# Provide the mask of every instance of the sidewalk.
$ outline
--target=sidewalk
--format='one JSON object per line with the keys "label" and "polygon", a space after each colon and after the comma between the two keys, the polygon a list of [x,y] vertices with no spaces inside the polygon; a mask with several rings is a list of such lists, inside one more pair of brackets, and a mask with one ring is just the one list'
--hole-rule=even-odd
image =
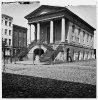
{"label": "sidewalk", "polygon": [[[27,65],[33,65],[33,61],[17,61],[16,64],[20,64]],[[34,64],[37,65],[50,65],[46,62],[44,62],[34,61]]]}

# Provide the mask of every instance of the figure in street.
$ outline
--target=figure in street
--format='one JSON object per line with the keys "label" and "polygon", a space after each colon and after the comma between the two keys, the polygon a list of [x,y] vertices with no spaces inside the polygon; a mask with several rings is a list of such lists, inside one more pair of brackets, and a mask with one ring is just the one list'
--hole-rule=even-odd
{"label": "figure in street", "polygon": [[34,66],[35,55],[33,52],[33,64]]}

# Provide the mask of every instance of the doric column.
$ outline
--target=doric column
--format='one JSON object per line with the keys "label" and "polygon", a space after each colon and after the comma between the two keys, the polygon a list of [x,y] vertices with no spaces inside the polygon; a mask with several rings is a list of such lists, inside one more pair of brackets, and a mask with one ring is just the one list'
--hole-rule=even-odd
{"label": "doric column", "polygon": [[65,18],[62,18],[62,22],[61,25],[62,23],[61,28],[61,42],[65,42]]}
{"label": "doric column", "polygon": [[30,41],[28,42],[31,43],[31,24],[28,24],[28,33],[30,37],[29,38]]}
{"label": "doric column", "polygon": [[50,24],[50,43],[53,43],[53,21],[51,19]]}
{"label": "doric column", "polygon": [[32,29],[33,33],[33,39],[34,41],[36,36],[34,35],[36,35],[35,32],[36,34],[35,29],[35,25],[30,26],[34,28],[32,28],[33,30]]}
{"label": "doric column", "polygon": [[37,41],[41,40],[40,39],[40,23],[37,23]]}

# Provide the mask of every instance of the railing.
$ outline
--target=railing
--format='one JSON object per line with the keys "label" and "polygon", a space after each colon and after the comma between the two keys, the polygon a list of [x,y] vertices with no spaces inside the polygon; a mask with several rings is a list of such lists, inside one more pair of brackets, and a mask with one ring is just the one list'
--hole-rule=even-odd
{"label": "railing", "polygon": [[63,50],[63,47],[62,46],[58,46],[56,50],[47,50],[46,52],[43,56],[43,58],[42,56],[40,60],[43,62],[46,61],[53,61],[59,52]]}
{"label": "railing", "polygon": [[30,42],[32,43],[28,45],[28,48],[25,48],[21,49],[20,53],[17,57],[17,59],[21,59],[26,56],[29,51],[34,45],[36,43],[35,39],[33,42]]}

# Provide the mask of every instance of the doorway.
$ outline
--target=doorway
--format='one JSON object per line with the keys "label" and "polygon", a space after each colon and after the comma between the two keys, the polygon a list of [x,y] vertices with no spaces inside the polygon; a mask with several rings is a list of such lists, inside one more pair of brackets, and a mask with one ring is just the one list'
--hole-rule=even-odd
{"label": "doorway", "polygon": [[34,50],[35,58],[34,57],[35,61],[40,61],[40,57],[43,53],[44,55],[44,50],[40,48],[38,48]]}

